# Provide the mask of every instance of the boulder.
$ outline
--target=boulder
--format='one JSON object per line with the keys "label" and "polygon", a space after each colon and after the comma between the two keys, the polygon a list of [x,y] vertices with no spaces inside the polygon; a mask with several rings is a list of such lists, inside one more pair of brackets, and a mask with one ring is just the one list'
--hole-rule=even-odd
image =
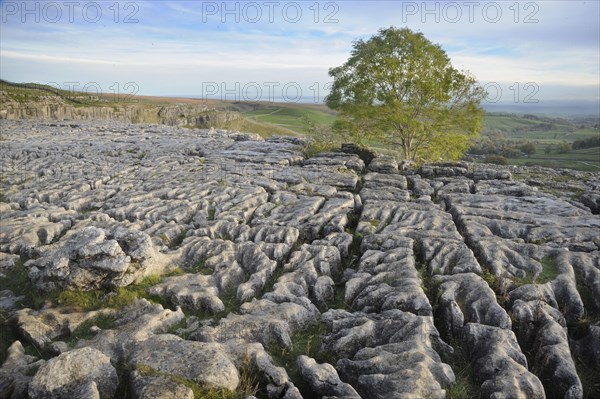
{"label": "boulder", "polygon": [[64,353],[46,362],[38,371],[33,378],[28,389],[29,396],[34,399],[64,398],[68,397],[77,398],[96,398],[103,397],[112,398],[115,394],[118,384],[118,379],[116,370],[112,365],[109,358],[97,350],[90,348],[82,348]]}

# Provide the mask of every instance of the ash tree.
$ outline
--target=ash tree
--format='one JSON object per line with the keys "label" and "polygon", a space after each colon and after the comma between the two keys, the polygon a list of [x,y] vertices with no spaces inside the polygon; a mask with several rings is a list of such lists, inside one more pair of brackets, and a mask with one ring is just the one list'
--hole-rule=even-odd
{"label": "ash tree", "polygon": [[384,143],[400,153],[404,159],[414,161],[439,160],[456,160],[468,149],[473,139],[477,137],[481,129],[484,112],[479,105],[486,94],[471,74],[454,68],[445,52],[440,46],[429,41],[422,33],[414,32],[407,28],[400,29],[392,27],[381,30],[368,40],[354,41],[351,55],[344,65],[330,69],[329,74],[333,79],[332,89],[325,102],[331,108],[339,111],[333,129],[362,146],[376,140]]}

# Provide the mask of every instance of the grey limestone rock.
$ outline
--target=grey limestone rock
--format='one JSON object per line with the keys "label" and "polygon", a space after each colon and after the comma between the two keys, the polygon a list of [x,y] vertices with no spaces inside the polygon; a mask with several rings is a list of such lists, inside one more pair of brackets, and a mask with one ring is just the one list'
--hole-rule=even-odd
{"label": "grey limestone rock", "polygon": [[102,309],[97,311],[83,312],[72,312],[68,313],[63,310],[52,308],[42,309],[38,311],[27,308],[15,312],[13,316],[18,331],[25,339],[40,348],[43,348],[57,338],[72,334],[78,326],[99,316],[109,316],[114,314],[113,309]]}
{"label": "grey limestone rock", "polygon": [[462,333],[463,327],[466,323],[478,323],[511,330],[511,319],[503,308],[497,303],[495,294],[483,279],[474,273],[466,273],[449,276],[434,276],[433,285],[439,285],[437,292],[436,315],[440,324],[444,326],[444,334],[460,337]]}
{"label": "grey limestone rock", "polygon": [[398,174],[398,164],[395,158],[388,156],[382,155],[378,155],[372,159],[367,168],[368,171],[387,174]]}
{"label": "grey limestone rock", "polygon": [[331,310],[322,315],[324,321],[333,331],[323,340],[322,349],[336,353],[340,358],[336,367],[342,378],[353,386],[362,397],[392,398],[396,395],[435,397],[444,398],[445,394],[444,388],[454,383],[454,374],[449,366],[443,363],[435,349],[443,351],[451,350],[440,339],[430,317],[418,316],[398,310],[391,310],[376,314],[368,314],[360,312],[349,313],[341,310]]}
{"label": "grey limestone rock", "polygon": [[93,348],[82,348],[64,353],[55,358],[51,359],[42,366],[35,375],[29,385],[28,393],[31,398],[63,398],[67,397],[80,398],[86,398],[113,397],[116,391],[118,383],[117,372],[110,362],[110,358]]}
{"label": "grey limestone rock", "polygon": [[[46,363],[25,355],[21,345],[13,342],[0,375],[0,396],[23,397],[30,391],[36,397],[109,397],[116,383],[110,367],[129,362],[137,366],[125,377],[135,398],[192,397],[182,378],[218,388],[235,389],[242,369],[249,368],[263,383],[257,397],[298,399],[304,397],[443,398],[454,382],[454,371],[443,361],[453,350],[438,334],[465,349],[481,398],[581,397],[581,381],[574,364],[598,367],[598,327],[594,317],[600,309],[600,222],[597,203],[600,181],[595,173],[514,166],[508,167],[461,162],[414,165],[404,161],[400,172],[397,159],[346,145],[341,150],[306,158],[303,149],[310,141],[301,137],[260,137],[252,133],[179,127],[190,123],[207,127],[239,116],[181,105],[144,109],[137,106],[99,109],[39,106],[24,112],[11,102],[0,117],[102,118],[98,120],[56,121],[2,120],[2,190],[0,236],[0,278],[18,278],[19,284],[3,286],[0,305],[21,338],[56,356]],[[41,309],[19,309],[24,304],[31,306],[20,280],[26,270],[36,290],[105,290],[101,300],[128,292],[122,289],[151,275],[175,274],[154,280],[144,294],[166,305],[139,299],[121,309],[82,312],[50,301]],[[275,356],[277,351],[289,354],[307,334],[330,364],[318,364],[307,356],[296,358],[302,375],[302,394]],[[88,326],[98,314],[114,319],[109,327]],[[71,334],[79,326],[86,325],[86,337],[73,344]],[[123,123],[123,120],[159,120],[163,125]],[[54,372],[56,379],[40,381]]]}
{"label": "grey limestone rock", "polygon": [[134,398],[139,399],[194,399],[194,393],[190,388],[182,384],[179,384],[171,379],[163,376],[157,376],[147,375],[137,370],[135,370],[130,373],[131,388]]}
{"label": "grey limestone rock", "polygon": [[40,257],[27,262],[25,266],[30,268],[29,276],[40,290],[48,291],[57,288],[87,290],[102,288],[114,288],[126,286],[143,277],[154,260],[155,254],[150,237],[142,232],[123,228],[118,228],[113,231],[106,231],[102,229],[93,227],[86,227],[80,230],[71,231],[56,244],[44,248]]}
{"label": "grey limestone rock", "polygon": [[504,329],[497,327],[474,323],[467,323],[463,330],[463,343],[468,357],[472,359],[476,381],[481,384],[481,397],[492,398],[498,395],[511,397],[545,398],[544,388],[538,377],[527,370],[527,361],[518,344],[514,334],[511,330]]}
{"label": "grey limestone rock", "polygon": [[0,396],[9,399],[17,399],[27,397],[27,393],[28,387],[32,379],[32,372],[35,372],[40,367],[45,364],[45,360],[40,360],[34,356],[26,355],[23,345],[18,341],[14,341],[8,348],[6,352],[6,358],[0,369]]}
{"label": "grey limestone rock", "polygon": [[223,388],[235,391],[239,383],[239,372],[221,345],[217,343],[211,343],[197,342],[184,340],[176,336],[167,334],[153,335],[148,339],[135,344],[128,358],[129,362],[135,367],[150,368],[164,374],[173,375],[194,381],[203,386],[211,388]]}
{"label": "grey limestone rock", "polygon": [[356,391],[349,384],[345,383],[340,380],[337,372],[333,366],[329,364],[317,364],[315,360],[306,356],[302,355],[298,357],[297,362],[301,374],[311,387],[313,391],[322,396],[332,396],[348,398],[360,398]]}

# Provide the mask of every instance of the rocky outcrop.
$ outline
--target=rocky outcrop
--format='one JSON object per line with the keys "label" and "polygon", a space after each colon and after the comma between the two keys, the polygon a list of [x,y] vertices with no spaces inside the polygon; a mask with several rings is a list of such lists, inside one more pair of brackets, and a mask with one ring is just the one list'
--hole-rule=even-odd
{"label": "rocky outcrop", "polygon": [[468,323],[475,323],[488,325],[511,330],[511,320],[505,310],[497,303],[495,293],[480,276],[470,273],[447,276],[434,276],[433,285],[438,286],[436,294],[436,317],[439,326],[443,326],[442,332],[450,336],[461,337],[464,325]]}
{"label": "rocky outcrop", "polygon": [[[74,91],[71,96],[64,97],[53,95],[53,93],[40,90],[32,90],[37,96],[35,101],[22,101],[14,96],[10,91],[0,90],[0,102],[2,106],[0,113],[0,119],[17,120],[29,119],[42,120],[119,120],[132,123],[158,123],[170,126],[195,126],[201,128],[221,127],[232,121],[241,118],[240,113],[229,111],[219,111],[209,108],[205,105],[178,104],[168,105],[136,104],[132,101],[128,101],[126,94],[123,101],[118,105],[102,106],[108,101],[97,98],[90,100],[90,96],[79,96]],[[95,104],[85,106],[89,104],[95,100]]]}
{"label": "rocky outcrop", "polygon": [[334,367],[329,364],[317,364],[315,360],[306,356],[300,355],[297,361],[300,372],[305,380],[307,380],[312,390],[316,393],[323,396],[331,396],[349,398],[360,398],[357,392],[348,384],[341,381]]}
{"label": "rocky outcrop", "polygon": [[324,322],[328,324],[332,331],[323,342],[322,349],[335,354],[341,359],[335,365],[343,380],[351,383],[362,397],[390,398],[397,396],[414,396],[444,398],[445,394],[444,388],[454,384],[454,374],[450,366],[441,362],[440,357],[434,346],[445,352],[449,348],[441,341],[430,317],[419,316],[398,310],[390,310],[375,314],[357,312],[351,313],[339,310],[331,310],[322,315]]}
{"label": "rocky outcrop", "polygon": [[[0,397],[112,397],[117,383],[139,398],[190,397],[204,389],[235,391],[237,397],[298,398],[307,397],[444,398],[467,384],[478,397],[578,398],[596,394],[585,370],[598,371],[598,316],[600,309],[600,223],[592,201],[600,186],[593,174],[461,163],[425,165],[419,168],[352,147],[307,158],[302,151],[307,139],[287,137],[262,138],[256,134],[126,123],[113,120],[47,122],[2,120],[0,223],[0,331],[12,344],[0,373]],[[192,108],[179,115],[177,107],[160,110],[162,123],[177,125],[197,116]],[[37,351],[51,359],[46,362],[25,354]],[[572,188],[582,196],[561,195],[559,191]],[[63,296],[83,303],[64,304]],[[112,309],[83,310],[105,304]],[[115,380],[114,368],[119,367],[119,382]],[[75,290],[67,294],[55,295],[60,290]]]}
{"label": "rocky outcrop", "polygon": [[23,345],[18,341],[14,341],[7,350],[7,355],[5,360],[0,369],[0,397],[10,399],[17,399],[27,397],[27,393],[32,377],[40,367],[44,365],[45,361],[26,354]]}
{"label": "rocky outcrop", "polygon": [[40,257],[31,260],[25,265],[30,269],[29,276],[40,290],[47,291],[58,288],[64,289],[87,290],[102,288],[114,288],[126,286],[148,274],[147,270],[155,255],[150,237],[143,232],[121,228],[109,231],[93,227],[87,227],[80,230],[70,232],[57,244],[45,247],[40,252]]}
{"label": "rocky outcrop", "polygon": [[544,389],[539,379],[527,370],[527,360],[522,352],[512,331],[496,327],[473,323],[467,323],[463,332],[463,339],[466,352],[469,358],[473,359],[474,363],[473,368],[476,380],[481,384],[481,397],[492,398],[498,395],[512,397],[545,398]]}
{"label": "rocky outcrop", "polygon": [[184,340],[174,335],[160,334],[140,342],[134,346],[128,359],[129,363],[135,368],[150,369],[162,374],[173,375],[193,381],[208,388],[235,390],[239,383],[239,374],[234,364],[229,358],[220,344],[195,342]]}
{"label": "rocky outcrop", "polygon": [[46,362],[37,372],[29,385],[28,392],[30,398],[56,398],[75,397],[79,398],[108,397],[113,397],[116,391],[118,383],[117,372],[110,362],[110,358],[95,349],[87,348],[81,348],[60,355]]}
{"label": "rocky outcrop", "polygon": [[43,348],[58,338],[69,336],[80,326],[87,321],[90,321],[100,316],[109,316],[115,313],[112,309],[103,309],[98,311],[82,312],[72,312],[68,313],[63,310],[52,308],[43,309],[38,311],[27,308],[16,311],[13,316],[19,333],[29,342],[40,348]]}

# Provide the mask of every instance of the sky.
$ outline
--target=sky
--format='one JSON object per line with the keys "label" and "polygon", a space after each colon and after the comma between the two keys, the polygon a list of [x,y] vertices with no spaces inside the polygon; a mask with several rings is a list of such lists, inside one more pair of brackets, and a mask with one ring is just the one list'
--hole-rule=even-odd
{"label": "sky", "polygon": [[107,93],[177,96],[239,100],[322,102],[331,81],[327,71],[346,62],[355,39],[367,39],[386,26],[406,27],[423,33],[429,40],[442,46],[456,68],[470,71],[488,92],[487,104],[538,105],[571,102],[584,102],[600,108],[600,2],[596,1],[310,1],[109,1],[1,1],[0,5],[0,78],[15,82],[38,82],[62,88]]}

